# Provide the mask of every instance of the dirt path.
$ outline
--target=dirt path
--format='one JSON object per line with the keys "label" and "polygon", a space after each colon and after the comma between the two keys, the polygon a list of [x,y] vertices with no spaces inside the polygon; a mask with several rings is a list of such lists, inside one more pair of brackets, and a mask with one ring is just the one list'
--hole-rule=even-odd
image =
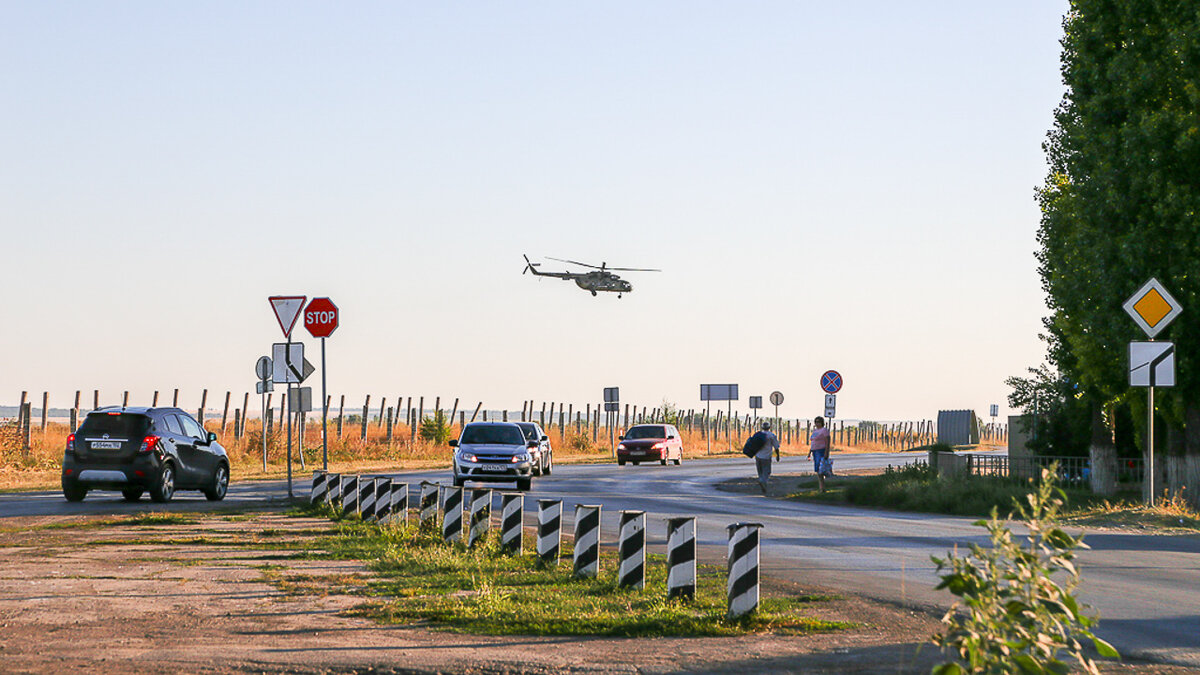
{"label": "dirt path", "polygon": [[[194,522],[140,525],[101,519],[64,518],[6,521],[0,536],[0,670],[11,673],[84,671],[110,673],[314,673],[467,672],[479,673],[858,672],[927,672],[938,656],[931,647],[916,648],[937,626],[933,617],[852,597],[824,604],[821,617],[858,622],[861,628],[832,634],[798,637],[616,639],[561,637],[499,637],[453,634],[416,626],[386,627],[340,614],[365,599],[347,592],[371,577],[365,566],[357,562],[298,560],[270,543],[306,538],[329,528],[329,522],[265,512],[248,516],[196,516]],[[803,591],[776,584],[763,587],[766,594]]]}

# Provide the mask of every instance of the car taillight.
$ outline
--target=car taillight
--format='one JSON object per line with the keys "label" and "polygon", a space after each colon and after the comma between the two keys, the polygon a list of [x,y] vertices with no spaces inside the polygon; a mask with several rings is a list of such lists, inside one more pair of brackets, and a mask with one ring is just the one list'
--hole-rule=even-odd
{"label": "car taillight", "polygon": [[68,454],[74,454],[74,448],[75,434],[68,434],[65,445],[65,452]]}
{"label": "car taillight", "polygon": [[141,446],[138,452],[144,453],[151,452],[155,450],[160,440],[159,436],[149,435],[144,438]]}
{"label": "car taillight", "polygon": [[660,450],[662,449],[666,449],[667,445],[665,442],[656,442],[652,447],[652,449],[656,449]]}

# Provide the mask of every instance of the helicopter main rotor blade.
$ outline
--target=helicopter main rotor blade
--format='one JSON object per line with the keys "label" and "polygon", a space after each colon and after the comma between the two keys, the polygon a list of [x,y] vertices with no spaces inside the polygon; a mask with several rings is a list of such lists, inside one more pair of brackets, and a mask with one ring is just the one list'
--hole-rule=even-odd
{"label": "helicopter main rotor blade", "polygon": [[661,269],[639,268],[608,267],[607,270],[624,271],[640,271],[657,272],[661,272]]}
{"label": "helicopter main rotor blade", "polygon": [[601,267],[589,264],[571,260],[564,259],[560,259],[547,256],[547,258],[553,260],[566,263],[573,264],[594,269],[602,269]]}

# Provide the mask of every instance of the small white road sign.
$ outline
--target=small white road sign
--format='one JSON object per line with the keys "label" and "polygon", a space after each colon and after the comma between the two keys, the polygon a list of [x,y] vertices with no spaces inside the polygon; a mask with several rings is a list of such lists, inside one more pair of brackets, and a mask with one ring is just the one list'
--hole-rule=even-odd
{"label": "small white road sign", "polygon": [[1122,305],[1126,311],[1150,338],[1154,338],[1159,332],[1167,327],[1182,311],[1182,307],[1157,279],[1152,278]]}
{"label": "small white road sign", "polygon": [[272,360],[273,372],[272,380],[276,383],[298,384],[303,381],[316,370],[304,356],[304,343],[274,343],[273,348],[273,356]]}
{"label": "small white road sign", "polygon": [[1175,387],[1175,345],[1171,342],[1131,342],[1129,354],[1130,387]]}
{"label": "small white road sign", "polygon": [[289,337],[298,317],[304,307],[307,296],[270,296],[269,300],[285,337]]}
{"label": "small white road sign", "polygon": [[825,416],[827,419],[831,419],[835,417],[836,409],[836,394],[827,394],[825,397]]}
{"label": "small white road sign", "polygon": [[266,393],[273,392],[274,388],[274,383],[270,380],[264,380],[262,381],[256,382],[256,394],[262,394]]}

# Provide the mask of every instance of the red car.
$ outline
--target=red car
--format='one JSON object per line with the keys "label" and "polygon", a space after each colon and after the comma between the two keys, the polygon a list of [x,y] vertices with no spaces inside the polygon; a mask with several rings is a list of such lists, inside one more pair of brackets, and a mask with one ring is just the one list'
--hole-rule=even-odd
{"label": "red car", "polygon": [[644,424],[631,427],[620,439],[621,443],[617,447],[617,465],[624,465],[627,461],[636,465],[643,461],[658,461],[665,466],[669,460],[678,465],[682,462],[682,442],[680,433],[675,426],[668,424]]}

